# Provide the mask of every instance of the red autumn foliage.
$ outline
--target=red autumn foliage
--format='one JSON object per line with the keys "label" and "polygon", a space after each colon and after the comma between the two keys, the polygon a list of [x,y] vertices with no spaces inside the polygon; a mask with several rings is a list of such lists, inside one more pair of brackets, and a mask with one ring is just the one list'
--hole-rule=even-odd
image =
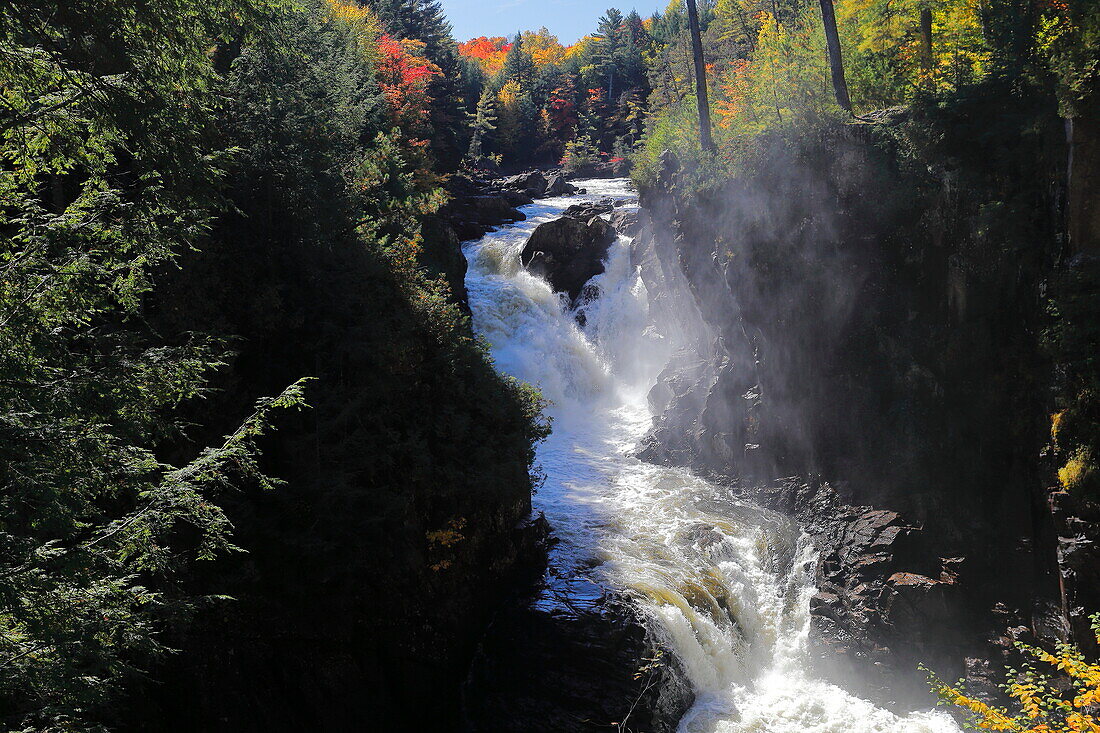
{"label": "red autumn foliage", "polygon": [[431,100],[429,86],[433,78],[441,75],[440,68],[424,57],[424,42],[405,39],[396,39],[384,33],[377,41],[379,60],[377,68],[379,86],[388,104],[391,124],[401,129],[404,135],[403,147],[408,159],[422,176],[432,168],[428,140],[432,132],[429,115]]}
{"label": "red autumn foliage", "polygon": [[440,75],[440,70],[417,52],[423,50],[423,43],[405,40],[399,41],[384,33],[379,39],[378,45],[381,55],[379,69],[382,85],[404,90],[421,92],[425,90],[432,76]]}
{"label": "red autumn foliage", "polygon": [[380,55],[378,70],[380,87],[390,106],[396,124],[413,132],[418,132],[428,115],[428,86],[433,77],[440,75],[440,69],[422,56],[424,43],[410,40],[397,40],[384,33],[377,42]]}
{"label": "red autumn foliage", "polygon": [[576,105],[574,101],[574,95],[573,82],[571,78],[551,92],[546,107],[546,116],[548,131],[553,139],[564,141],[571,138],[578,122]]}

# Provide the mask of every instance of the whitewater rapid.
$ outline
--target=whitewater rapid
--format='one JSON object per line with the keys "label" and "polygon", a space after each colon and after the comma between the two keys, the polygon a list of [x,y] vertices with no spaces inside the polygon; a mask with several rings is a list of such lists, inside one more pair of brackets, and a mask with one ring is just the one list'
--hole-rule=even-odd
{"label": "whitewater rapid", "polygon": [[528,220],[501,228],[463,247],[470,266],[466,280],[475,329],[489,342],[498,370],[538,386],[550,403],[554,434],[537,451],[546,481],[534,498],[535,512],[543,511],[560,541],[550,557],[551,574],[569,578],[571,568],[596,569],[586,576],[630,594],[682,664],[697,700],[680,723],[680,733],[956,733],[960,730],[945,714],[934,712],[897,716],[812,676],[807,651],[815,553],[808,539],[785,517],[749,504],[684,470],[650,465],[630,455],[653,421],[646,396],[670,355],[668,346],[654,331],[649,320],[647,292],[631,259],[630,240],[622,236],[609,250],[605,272],[594,279],[601,296],[585,306],[584,329],[544,280],[531,276],[520,265],[520,251],[534,227],[557,217],[571,204],[607,196],[635,200],[626,180],[578,182],[588,194],[543,200],[523,209]]}

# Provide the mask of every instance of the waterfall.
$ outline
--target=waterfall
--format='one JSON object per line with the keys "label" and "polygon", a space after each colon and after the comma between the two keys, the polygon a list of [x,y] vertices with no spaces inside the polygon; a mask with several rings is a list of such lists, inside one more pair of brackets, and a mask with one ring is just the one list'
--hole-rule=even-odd
{"label": "waterfall", "polygon": [[630,594],[683,665],[697,700],[680,724],[680,732],[769,733],[946,733],[960,730],[945,713],[929,712],[900,717],[812,676],[807,651],[815,553],[810,542],[787,517],[752,505],[685,470],[645,464],[630,454],[653,420],[646,397],[670,351],[649,326],[646,290],[631,260],[630,241],[621,237],[609,250],[605,272],[593,279],[601,296],[585,306],[584,329],[544,280],[529,275],[519,264],[520,250],[537,224],[556,218],[568,205],[608,195],[634,199],[626,180],[582,182],[589,194],[542,201],[524,208],[529,220],[502,228],[466,245],[468,288],[475,329],[489,342],[498,370],[539,386],[550,403],[555,432],[539,449],[538,458],[548,478],[535,497],[535,511],[544,511],[560,541],[552,551],[552,568],[597,568],[600,581]]}

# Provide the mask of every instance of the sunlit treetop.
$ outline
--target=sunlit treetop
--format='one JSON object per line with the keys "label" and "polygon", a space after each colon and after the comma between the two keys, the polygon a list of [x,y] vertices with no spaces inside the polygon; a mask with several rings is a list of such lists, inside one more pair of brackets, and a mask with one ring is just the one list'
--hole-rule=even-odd
{"label": "sunlit treetop", "polygon": [[458,45],[458,51],[460,55],[477,61],[485,72],[490,75],[498,73],[503,67],[505,59],[512,45],[505,37],[479,37]]}
{"label": "sunlit treetop", "polygon": [[[503,37],[479,37],[457,45],[459,54],[467,58],[476,60],[487,75],[495,75],[503,69],[508,53],[513,48],[513,42]],[[536,31],[525,31],[520,34],[523,46],[536,67],[561,64],[571,56],[576,46],[563,46],[557,37],[543,27]]]}

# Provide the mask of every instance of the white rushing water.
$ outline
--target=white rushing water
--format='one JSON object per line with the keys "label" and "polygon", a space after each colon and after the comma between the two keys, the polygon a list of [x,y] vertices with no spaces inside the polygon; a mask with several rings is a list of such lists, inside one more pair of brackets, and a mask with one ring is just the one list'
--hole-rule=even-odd
{"label": "white rushing water", "polygon": [[959,730],[946,715],[932,712],[899,717],[812,676],[807,651],[815,553],[806,538],[783,516],[751,506],[685,470],[649,465],[629,455],[652,422],[646,396],[669,355],[661,339],[648,329],[647,293],[631,260],[629,240],[622,238],[609,250],[606,272],[596,278],[601,297],[587,306],[584,330],[545,281],[528,274],[519,263],[521,249],[535,226],[558,216],[567,205],[604,196],[633,197],[625,180],[581,182],[589,194],[545,200],[524,208],[529,220],[496,231],[464,247],[469,264],[467,283],[475,328],[489,341],[498,369],[539,386],[550,401],[555,430],[537,454],[548,479],[535,497],[535,511],[544,511],[560,541],[551,558],[551,573],[567,576],[571,568],[595,568],[599,581],[631,593],[683,665],[698,699],[679,726],[682,733],[851,733],[953,733]]}

